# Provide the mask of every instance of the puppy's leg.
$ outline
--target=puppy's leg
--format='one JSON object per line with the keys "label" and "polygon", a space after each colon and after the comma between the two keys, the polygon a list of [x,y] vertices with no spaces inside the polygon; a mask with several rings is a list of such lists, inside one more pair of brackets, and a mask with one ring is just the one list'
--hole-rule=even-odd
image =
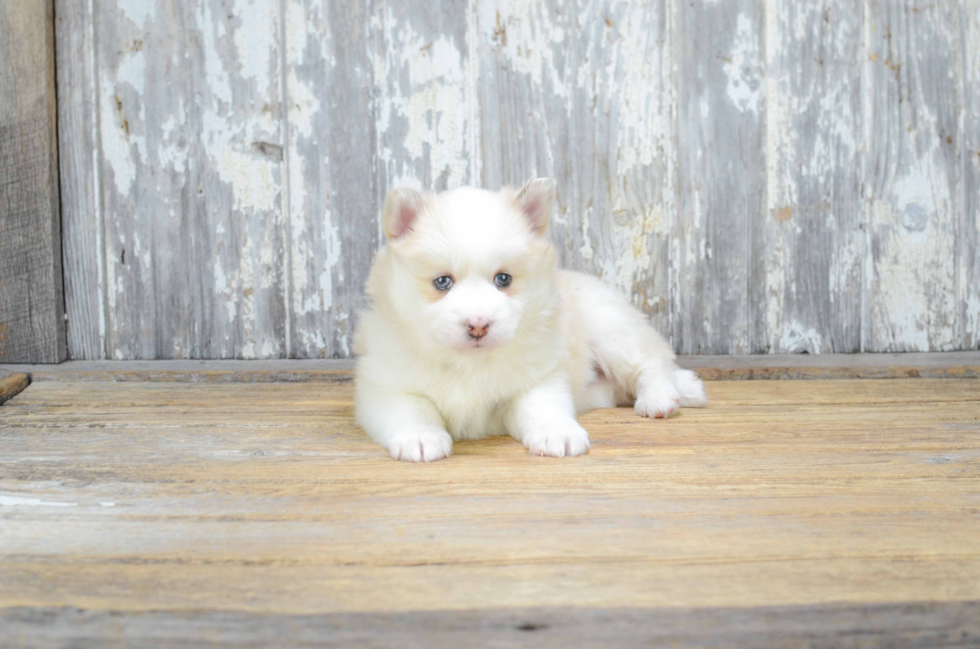
{"label": "puppy's leg", "polygon": [[453,440],[447,431],[443,420],[435,405],[427,398],[415,395],[377,393],[359,386],[357,398],[357,421],[373,439],[386,448],[394,459],[415,462],[432,462],[449,456],[452,452]]}
{"label": "puppy's leg", "polygon": [[694,372],[689,370],[677,369],[674,374],[675,380],[680,396],[680,405],[686,407],[699,407],[706,404],[708,400],[701,380]]}
{"label": "puppy's leg", "polygon": [[703,406],[707,401],[701,380],[691,371],[678,369],[674,361],[674,355],[665,340],[645,322],[634,322],[634,326],[624,330],[619,338],[613,338],[600,345],[600,355],[610,366],[614,376],[624,387],[627,394],[635,395],[634,410],[639,415],[652,418],[667,418],[676,413],[680,406]]}
{"label": "puppy's leg", "polygon": [[532,455],[559,457],[580,455],[586,453],[590,446],[587,432],[576,422],[574,401],[569,387],[565,381],[555,379],[533,389],[517,399],[509,406],[505,421],[508,433],[527,448]]}
{"label": "puppy's leg", "polygon": [[617,384],[617,395],[623,406],[632,403],[637,414],[648,417],[665,418],[675,413],[681,405],[699,406],[707,402],[701,382],[693,372],[678,369],[674,361],[674,355],[665,339],[649,325],[646,317],[611,287],[591,278],[575,276],[579,313],[588,334],[590,347],[601,370]]}
{"label": "puppy's leg", "polygon": [[641,363],[639,371],[635,380],[635,388],[636,399],[634,405],[634,411],[641,416],[655,418],[668,418],[680,408],[680,395],[674,380],[674,365],[672,359],[666,359],[656,354],[646,354]]}

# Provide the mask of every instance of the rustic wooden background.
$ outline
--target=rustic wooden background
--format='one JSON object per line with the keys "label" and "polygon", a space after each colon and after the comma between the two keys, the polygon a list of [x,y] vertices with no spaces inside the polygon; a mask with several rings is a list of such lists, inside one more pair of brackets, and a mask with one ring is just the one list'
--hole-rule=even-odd
{"label": "rustic wooden background", "polygon": [[629,293],[682,353],[837,352],[973,349],[980,345],[980,0],[902,1],[864,0],[598,1],[416,0],[56,0],[59,125],[69,355],[76,358],[346,357],[369,261],[382,241],[377,216],[387,188],[403,183],[438,189],[466,183],[497,187],[542,174],[557,178],[559,201],[551,232],[566,265],[596,273]]}
{"label": "rustic wooden background", "polygon": [[57,363],[66,358],[61,238],[59,209],[53,3],[36,0],[0,2],[0,362],[23,363]]}

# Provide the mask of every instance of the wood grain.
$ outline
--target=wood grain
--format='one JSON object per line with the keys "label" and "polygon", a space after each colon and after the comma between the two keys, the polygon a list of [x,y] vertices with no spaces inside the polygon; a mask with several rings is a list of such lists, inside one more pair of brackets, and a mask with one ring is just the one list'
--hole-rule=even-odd
{"label": "wood grain", "polygon": [[106,313],[103,205],[101,199],[101,152],[99,132],[98,85],[95,46],[94,2],[73,0],[55,0],[55,42],[57,63],[58,137],[61,184],[63,255],[68,348],[71,358],[105,359]]}
{"label": "wood grain", "polygon": [[652,324],[667,335],[670,322],[670,263],[669,238],[674,209],[674,94],[671,79],[671,52],[673,33],[666,2],[598,2],[513,4],[504,2],[479,2],[465,41],[479,60],[464,78],[479,73],[479,162],[475,181],[491,188],[520,184],[533,175],[555,177],[557,185],[557,208],[551,223],[551,236],[565,266],[597,275],[631,297],[634,304],[650,315]]}
{"label": "wood grain", "polygon": [[12,398],[24,390],[29,385],[30,381],[27,374],[18,372],[10,372],[0,368],[0,405]]}
{"label": "wood grain", "polygon": [[895,605],[840,605],[760,608],[638,609],[525,608],[496,610],[300,615],[261,615],[233,612],[156,611],[136,614],[119,611],[86,611],[70,608],[26,608],[0,609],[0,620],[13,647],[61,648],[98,649],[108,641],[150,641],[156,648],[218,647],[401,647],[407,649],[451,649],[476,645],[521,649],[561,647],[594,648],[660,646],[698,648],[725,646],[768,648],[807,647],[812,649],[978,647],[980,602],[927,602]]}
{"label": "wood grain", "polygon": [[346,358],[372,255],[382,243],[377,216],[387,189],[402,184],[437,190],[470,183],[495,188],[537,175],[555,176],[559,195],[550,233],[566,266],[599,275],[626,293],[684,354],[969,350],[980,346],[980,307],[977,82],[976,0],[927,6],[910,2],[742,0],[724,3],[594,1],[519,3],[485,0],[343,2],[338,0],[185,0],[173,5],[59,1],[61,108],[70,350],[73,358]]}
{"label": "wood grain", "polygon": [[283,206],[283,106],[281,88],[280,12],[278,3],[187,1],[168,4],[99,3],[96,21],[101,163],[100,174],[105,217],[106,356],[110,358],[272,358],[286,355],[285,254],[285,222]]}
{"label": "wood grain", "polygon": [[[980,352],[945,352],[939,353],[781,355],[777,354],[744,356],[682,356],[677,359],[679,366],[694,370],[705,380],[772,380],[931,378],[980,378]],[[310,360],[209,361],[71,361],[56,365],[6,365],[7,370],[29,374],[34,381],[195,382],[251,383],[288,382],[348,382],[353,380],[353,360]]]}
{"label": "wood grain", "polygon": [[864,222],[860,157],[863,132],[861,69],[864,55],[861,0],[844,2],[773,0],[766,3],[766,157],[768,208],[764,220],[767,349],[777,353],[858,352],[861,344],[862,264],[864,252]]}
{"label": "wood grain", "polygon": [[958,214],[962,208],[959,180],[962,101],[959,56],[961,48],[962,6],[957,3],[942,3],[921,8],[914,3],[871,0],[866,5],[868,60],[864,63],[867,80],[866,180],[868,191],[869,258],[866,262],[867,309],[864,351],[898,351],[959,349],[963,346],[956,320],[957,239],[960,235]]}
{"label": "wood grain", "polygon": [[354,634],[419,633],[409,620],[416,613],[457,639],[480,634],[472,620],[496,620],[505,628],[540,622],[560,638],[577,628],[575,611],[594,623],[590,642],[646,635],[652,627],[626,624],[636,616],[678,616],[663,632],[685,646],[711,646],[712,618],[733,632],[807,634],[826,647],[837,633],[912,646],[929,646],[938,633],[968,646],[980,590],[980,525],[974,512],[980,488],[980,459],[974,443],[980,424],[978,380],[899,379],[886,381],[716,382],[709,385],[710,405],[661,422],[638,418],[628,409],[593,411],[580,418],[594,442],[589,456],[563,461],[532,457],[508,437],[460,444],[449,460],[424,466],[393,462],[352,424],[350,384],[230,384],[38,382],[0,408],[0,612],[17,632],[44,639],[86,633],[96,640],[119,637],[120,627],[107,621],[110,614],[135,637],[163,632],[189,638],[208,621],[220,624],[222,641],[232,642],[226,620],[267,621],[304,642],[306,630],[342,623]]}
{"label": "wood grain", "polygon": [[59,195],[53,30],[53,4],[48,0],[29,0],[25,2],[5,3],[0,8],[0,121],[0,362],[50,363],[62,361],[66,355]]}
{"label": "wood grain", "polygon": [[349,358],[356,310],[361,306],[363,289],[373,256],[382,241],[378,216],[387,185],[380,185],[387,176],[376,164],[378,153],[378,110],[374,74],[375,52],[383,56],[383,43],[370,29],[369,3],[338,0],[288,0],[285,4],[285,83],[288,105],[288,214],[289,232],[288,271],[290,328],[287,356],[297,358]]}
{"label": "wood grain", "polygon": [[771,351],[765,324],[766,284],[764,222],[759,217],[766,214],[766,104],[764,7],[760,2],[741,0],[714,4],[682,2],[676,3],[676,43],[678,136],[676,201],[677,211],[673,234],[674,299],[672,332],[674,347],[682,354],[744,354]]}
{"label": "wood grain", "polygon": [[963,199],[959,233],[957,238],[958,272],[958,318],[961,328],[961,348],[966,349],[980,349],[980,0],[966,0],[963,12],[963,41],[964,53],[963,87],[964,95],[963,142],[960,154],[963,165],[962,181]]}

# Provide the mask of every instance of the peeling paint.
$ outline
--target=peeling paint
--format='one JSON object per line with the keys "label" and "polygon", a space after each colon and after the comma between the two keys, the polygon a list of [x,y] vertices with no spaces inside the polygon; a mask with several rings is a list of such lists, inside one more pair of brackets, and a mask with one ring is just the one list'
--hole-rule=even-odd
{"label": "peeling paint", "polygon": [[736,20],[734,39],[723,68],[728,78],[727,93],[733,104],[741,111],[750,111],[758,114],[764,98],[764,90],[763,75],[760,66],[761,59],[759,47],[759,38],[754,25],[749,16],[740,13]]}
{"label": "peeling paint", "polygon": [[975,224],[961,216],[980,203],[980,159],[973,97],[980,77],[978,57],[953,55],[961,39],[977,40],[978,20],[955,3],[916,13],[883,3],[802,4],[784,0],[692,3],[533,3],[516,0],[471,0],[448,4],[351,4],[336,0],[191,0],[180,23],[151,0],[94,2],[99,39],[90,64],[98,199],[106,214],[93,251],[80,251],[97,265],[105,356],[346,356],[370,256],[380,241],[377,214],[386,189],[399,183],[435,190],[470,183],[519,183],[531,174],[556,176],[560,199],[551,230],[566,265],[599,274],[631,296],[684,352],[821,351],[944,349],[980,344]]}
{"label": "peeling paint", "polygon": [[863,205],[857,171],[861,168],[857,144],[862,117],[856,91],[860,83],[860,69],[855,69],[854,58],[860,49],[861,28],[850,5],[808,5],[785,0],[765,0],[766,77],[765,82],[766,187],[768,220],[764,221],[766,253],[766,328],[769,350],[776,353],[828,351],[858,351],[860,344],[860,319],[863,290],[860,268],[863,254]]}
{"label": "peeling paint", "polygon": [[155,12],[156,0],[127,0],[127,1],[119,3],[119,7],[124,13],[129,20],[139,27],[143,27]]}
{"label": "peeling paint", "polygon": [[466,44],[454,42],[452,38],[442,35],[431,38],[416,32],[410,20],[400,20],[389,6],[383,22],[385,41],[388,45],[386,57],[375,61],[374,79],[384,80],[382,87],[383,96],[377,130],[382,137],[378,155],[391,174],[390,186],[406,185],[425,176],[432,178],[433,188],[452,188],[467,183],[472,176],[469,160],[476,153],[467,150],[470,139],[468,130],[476,126],[467,122],[470,111],[468,103],[475,100],[466,95],[466,74],[473,70],[464,65],[462,48]]}
{"label": "peeling paint", "polygon": [[804,352],[813,354],[817,354],[821,353],[822,343],[822,335],[813,328],[806,327],[795,321],[792,321],[783,326],[783,331],[781,335],[779,348],[785,353],[800,353]]}
{"label": "peeling paint", "polygon": [[[143,52],[132,54],[123,54],[117,70],[103,70],[101,93],[106,100],[101,105],[102,137],[102,156],[114,178],[116,190],[121,196],[129,196],[133,190],[138,167],[146,162],[146,142],[144,136],[134,133],[130,127],[130,118],[135,119],[140,115],[132,115],[129,97],[141,97],[144,93],[145,64]],[[121,93],[127,98],[125,104],[120,97]]]}
{"label": "peeling paint", "polygon": [[[542,87],[546,80],[551,81],[562,78],[558,71],[557,56],[566,40],[565,29],[553,20],[553,14],[542,3],[501,0],[497,2],[482,1],[476,2],[480,25],[485,33],[490,33],[495,53],[504,59],[514,70],[527,75],[535,87]],[[558,97],[568,97],[569,90],[565,84],[553,84],[552,89]]]}
{"label": "peeling paint", "polygon": [[[904,227],[903,214],[909,203],[900,200],[897,206],[881,201],[873,201],[871,208],[871,226],[878,238],[876,261],[872,276],[875,298],[871,311],[871,329],[881,332],[883,338],[901,341],[902,348],[918,350],[949,350],[957,347],[954,323],[949,314],[955,313],[955,296],[951,291],[940,288],[954,285],[953,249],[954,242],[947,234],[934,226],[917,231],[910,231]],[[914,175],[906,181],[910,188],[898,193],[907,199],[929,201],[925,194],[916,192],[915,187],[921,187]],[[906,233],[899,235],[899,228]]]}
{"label": "peeling paint", "polygon": [[[957,81],[960,55],[957,51],[964,17],[957,5],[936,5],[933,10],[914,15],[886,4],[872,7],[873,27],[867,32],[878,60],[865,62],[869,100],[877,106],[887,103],[893,107],[888,119],[869,122],[866,133],[869,162],[868,232],[866,346],[869,351],[917,351],[958,349],[963,345],[956,287],[960,222],[962,173],[949,157],[945,135],[956,131],[962,118],[962,97]],[[914,55],[919,52],[933,52],[929,58]]]}

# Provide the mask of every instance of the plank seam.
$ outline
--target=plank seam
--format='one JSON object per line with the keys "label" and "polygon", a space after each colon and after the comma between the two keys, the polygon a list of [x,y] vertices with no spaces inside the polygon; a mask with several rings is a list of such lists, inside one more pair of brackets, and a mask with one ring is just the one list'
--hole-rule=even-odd
{"label": "plank seam", "polygon": [[108,288],[105,284],[106,250],[105,241],[105,207],[103,202],[101,165],[102,161],[101,119],[99,78],[97,54],[97,38],[95,0],[88,0],[88,29],[91,46],[89,51],[91,70],[91,95],[94,100],[92,127],[94,131],[94,144],[92,152],[94,190],[94,206],[97,211],[96,218],[97,225],[96,234],[97,293],[99,301],[99,324],[100,359],[108,359]]}
{"label": "plank seam", "polygon": [[279,0],[279,19],[280,99],[281,103],[280,116],[283,148],[281,209],[283,210],[283,229],[285,266],[283,270],[283,290],[284,324],[285,335],[283,357],[293,357],[292,340],[292,280],[293,266],[292,249],[293,245],[292,232],[291,183],[289,111],[290,105],[287,71],[289,63],[288,56],[286,21],[287,17],[287,0]]}
{"label": "plank seam", "polygon": [[[859,352],[864,354],[867,350],[869,332],[868,327],[869,315],[868,294],[869,274],[874,269],[869,260],[871,252],[870,239],[870,190],[868,186],[867,159],[862,159],[860,167],[863,171],[861,182],[861,195],[863,220],[861,229],[863,233],[862,242],[859,325]],[[870,96],[871,92],[868,74],[871,36],[870,31],[868,4],[869,0],[861,2],[863,47],[859,52],[861,69],[862,106],[861,108],[864,143],[861,154],[866,157],[872,141],[870,113]]]}
{"label": "plank seam", "polygon": [[53,206],[56,210],[58,223],[58,237],[54,243],[57,247],[57,254],[53,256],[54,269],[53,274],[61,283],[62,289],[60,293],[61,321],[57,326],[64,332],[64,341],[60,356],[62,360],[68,359],[68,338],[67,329],[68,317],[66,288],[67,286],[64,238],[64,219],[62,205],[62,182],[60,166],[60,121],[58,115],[59,98],[58,93],[58,59],[55,39],[57,32],[57,10],[56,3],[52,1],[49,5],[52,15],[50,35],[51,48],[48,54],[51,60],[52,78],[52,84],[54,89],[55,107],[52,128],[51,145],[54,151],[53,172],[56,195],[53,199]]}

